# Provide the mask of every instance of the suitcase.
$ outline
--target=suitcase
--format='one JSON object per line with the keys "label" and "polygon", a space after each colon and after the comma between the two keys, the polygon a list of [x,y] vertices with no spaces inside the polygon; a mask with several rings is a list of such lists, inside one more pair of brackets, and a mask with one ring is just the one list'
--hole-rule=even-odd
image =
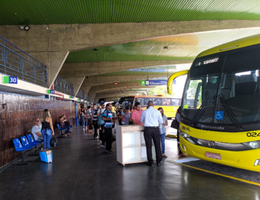
{"label": "suitcase", "polygon": [[53,157],[53,155],[52,150],[40,150],[39,152],[40,158],[42,162],[51,163],[52,163]]}

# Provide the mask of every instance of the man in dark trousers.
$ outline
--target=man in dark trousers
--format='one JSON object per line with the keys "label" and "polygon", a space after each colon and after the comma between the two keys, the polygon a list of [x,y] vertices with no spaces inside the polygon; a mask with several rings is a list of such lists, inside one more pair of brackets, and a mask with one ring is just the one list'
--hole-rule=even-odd
{"label": "man in dark trousers", "polygon": [[105,132],[106,149],[105,152],[108,153],[112,153],[112,132],[113,120],[113,116],[111,111],[112,107],[112,104],[107,104],[106,106],[106,110],[104,111],[102,115],[105,122],[104,128]]}
{"label": "man in dark trousers", "polygon": [[162,157],[161,149],[160,144],[160,134],[159,125],[163,123],[162,117],[160,112],[152,107],[154,106],[153,101],[149,101],[147,106],[148,108],[144,111],[142,113],[140,121],[142,123],[144,123],[144,137],[146,145],[148,164],[150,166],[154,165],[153,164],[152,151],[152,140],[154,141],[156,156],[157,167],[161,165]]}

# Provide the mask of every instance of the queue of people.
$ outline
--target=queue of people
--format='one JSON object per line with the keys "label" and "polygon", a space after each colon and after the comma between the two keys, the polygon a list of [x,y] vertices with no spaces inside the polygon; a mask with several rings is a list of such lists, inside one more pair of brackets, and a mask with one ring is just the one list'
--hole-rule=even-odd
{"label": "queue of people", "polygon": [[[84,132],[93,133],[91,129],[94,129],[93,139],[99,139],[101,143],[101,147],[105,148],[105,153],[112,153],[113,134],[112,129],[117,119],[120,125],[128,125],[132,124],[144,126],[144,137],[146,145],[148,163],[149,167],[153,165],[152,152],[152,143],[154,143],[155,148],[157,165],[160,166],[163,157],[167,158],[165,151],[165,144],[166,128],[168,124],[167,118],[162,107],[158,108],[158,110],[154,109],[153,101],[149,101],[146,110],[142,111],[140,103],[137,102],[133,108],[132,113],[128,106],[119,109],[117,115],[111,103],[106,104],[102,103],[100,108],[95,103],[92,108],[90,105],[85,109],[82,103],[79,112],[80,119]],[[42,121],[38,118],[35,119],[34,124],[31,131],[36,141],[43,141],[43,149],[50,149],[50,141],[54,134],[54,130],[50,111],[46,108],[43,112]],[[71,127],[70,122],[66,119],[66,115],[61,115],[59,121],[60,126],[65,129],[65,137],[70,136],[70,131]],[[104,122],[103,124],[99,125],[98,121],[100,117]],[[178,112],[176,117],[178,121]]]}
{"label": "queue of people", "polygon": [[[148,160],[149,165],[152,165],[151,161],[152,157],[151,153],[152,151],[152,140],[154,140],[157,158],[157,165],[160,165],[162,158],[167,158],[167,155],[165,153],[165,144],[166,128],[168,125],[167,117],[164,113],[162,106],[157,110],[153,108],[153,101],[148,102],[147,109],[143,111],[139,102],[135,103],[132,113],[127,105],[125,108],[120,108],[116,111],[112,104],[106,104],[102,103],[100,108],[95,103],[92,107],[88,106],[86,110],[82,103],[79,112],[83,129],[85,132],[92,133],[91,129],[94,129],[93,137],[100,140],[101,146],[107,153],[111,153],[112,145],[111,147],[113,134],[112,129],[115,123],[115,120],[118,120],[118,125],[131,125],[131,124],[144,126],[144,135],[146,144]],[[100,114],[105,123],[99,126],[97,122]],[[87,129],[84,127],[88,127]]]}

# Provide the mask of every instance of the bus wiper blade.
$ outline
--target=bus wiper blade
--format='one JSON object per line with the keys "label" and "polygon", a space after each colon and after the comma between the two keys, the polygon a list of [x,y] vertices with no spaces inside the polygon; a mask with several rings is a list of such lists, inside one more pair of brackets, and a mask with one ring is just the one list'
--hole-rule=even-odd
{"label": "bus wiper blade", "polygon": [[213,95],[212,94],[208,96],[202,103],[202,104],[198,110],[195,114],[191,122],[192,125],[194,126],[196,122],[198,122],[205,112],[208,105],[209,105],[210,101],[211,100]]}
{"label": "bus wiper blade", "polygon": [[237,128],[240,130],[244,130],[243,129],[240,124],[239,124],[235,115],[233,111],[229,105],[228,105],[226,101],[222,95],[219,95],[219,97],[220,101],[224,108],[227,112],[232,122],[236,127]]}

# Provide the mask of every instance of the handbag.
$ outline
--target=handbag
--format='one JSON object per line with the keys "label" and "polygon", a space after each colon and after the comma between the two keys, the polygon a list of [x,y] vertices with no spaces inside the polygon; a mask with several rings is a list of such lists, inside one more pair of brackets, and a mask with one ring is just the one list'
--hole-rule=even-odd
{"label": "handbag", "polygon": [[56,137],[52,137],[50,141],[50,145],[53,147],[56,147],[58,145],[58,141]]}
{"label": "handbag", "polygon": [[116,141],[116,138],[114,134],[112,134],[111,139],[112,142]]}
{"label": "handbag", "polygon": [[175,129],[179,129],[179,122],[175,119],[174,119],[171,124],[171,127]]}

